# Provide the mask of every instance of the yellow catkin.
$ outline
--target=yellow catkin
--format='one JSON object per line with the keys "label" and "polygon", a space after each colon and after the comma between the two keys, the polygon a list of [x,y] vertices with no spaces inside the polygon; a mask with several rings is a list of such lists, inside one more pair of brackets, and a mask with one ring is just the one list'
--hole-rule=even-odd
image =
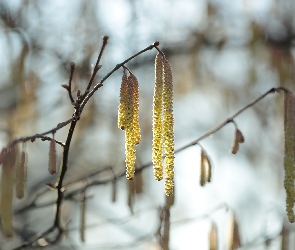
{"label": "yellow catkin", "polygon": [[48,170],[51,175],[55,174],[56,173],[57,163],[57,158],[56,147],[56,143],[54,139],[53,138],[50,142],[49,159],[49,165]]}
{"label": "yellow catkin", "polygon": [[206,154],[204,150],[202,148],[201,152],[200,167],[200,185],[203,186],[206,184],[206,164],[205,160]]}
{"label": "yellow catkin", "polygon": [[16,161],[16,151],[15,146],[12,146],[7,149],[5,158],[4,159],[2,169],[1,193],[1,216],[2,228],[2,232],[5,237],[13,237],[12,216],[13,193],[14,179],[14,169]]}
{"label": "yellow catkin", "polygon": [[138,145],[141,139],[140,129],[139,122],[139,86],[138,81],[135,75],[131,72],[130,71],[130,75],[127,80],[132,82],[133,90],[133,131],[134,141],[134,145]]}
{"label": "yellow catkin", "polygon": [[286,209],[289,220],[291,223],[295,223],[295,218],[293,209],[294,205],[295,195],[294,183],[295,177],[295,149],[294,151],[295,145],[295,97],[292,92],[285,93],[284,108],[284,133],[285,147],[284,164],[285,174],[284,185],[286,192]]}
{"label": "yellow catkin", "polygon": [[24,196],[27,179],[27,153],[25,149],[25,145],[23,145],[20,162],[16,170],[16,195],[18,199],[22,199]]}
{"label": "yellow catkin", "polygon": [[228,238],[228,248],[229,250],[233,250],[239,248],[241,246],[241,242],[239,230],[238,224],[235,218],[234,214],[233,213],[230,217],[229,231]]}
{"label": "yellow catkin", "polygon": [[126,173],[126,178],[130,180],[133,179],[135,171],[135,165],[136,155],[134,139],[133,121],[134,117],[134,93],[133,82],[129,80],[129,76],[128,78],[128,88],[126,102],[126,116],[125,137],[125,151]]}
{"label": "yellow catkin", "polygon": [[126,109],[127,93],[127,89],[128,85],[127,80],[126,70],[124,68],[122,79],[120,91],[120,103],[118,109],[118,126],[120,129],[124,130],[126,125]]}
{"label": "yellow catkin", "polygon": [[85,233],[86,217],[86,196],[85,191],[81,194],[80,217],[80,238],[82,242],[85,242]]}
{"label": "yellow catkin", "polygon": [[155,59],[155,83],[153,101],[153,133],[152,154],[152,158],[154,170],[154,176],[157,181],[163,180],[163,173],[162,152],[162,147],[163,139],[162,132],[163,120],[162,122],[163,116],[163,112],[162,108],[163,104],[163,59],[164,59],[162,55],[158,53]]}
{"label": "yellow catkin", "polygon": [[217,228],[214,222],[213,224],[212,222],[211,227],[209,233],[209,249],[212,250],[218,250],[218,243],[217,232]]}
{"label": "yellow catkin", "polygon": [[166,177],[165,178],[165,192],[167,196],[171,195],[173,193],[174,179],[174,127],[173,104],[173,90],[172,71],[170,63],[164,58],[163,64],[164,78],[163,85],[163,128],[164,148],[165,156],[164,160]]}

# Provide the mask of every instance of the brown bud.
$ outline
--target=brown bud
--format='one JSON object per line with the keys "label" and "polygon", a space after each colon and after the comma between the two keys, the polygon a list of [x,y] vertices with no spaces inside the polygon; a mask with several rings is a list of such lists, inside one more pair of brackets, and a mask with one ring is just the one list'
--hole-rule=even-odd
{"label": "brown bud", "polygon": [[67,90],[69,90],[69,86],[65,84],[60,85]]}

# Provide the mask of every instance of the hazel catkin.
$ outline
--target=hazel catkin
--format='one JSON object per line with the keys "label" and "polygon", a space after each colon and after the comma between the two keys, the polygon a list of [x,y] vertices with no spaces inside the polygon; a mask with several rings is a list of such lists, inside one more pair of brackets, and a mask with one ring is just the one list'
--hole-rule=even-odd
{"label": "hazel catkin", "polygon": [[22,199],[24,196],[27,179],[27,157],[28,159],[27,153],[25,149],[25,145],[23,145],[20,162],[17,167],[16,172],[16,195],[18,199]]}
{"label": "hazel catkin", "polygon": [[49,159],[48,170],[51,175],[55,174],[56,172],[57,164],[57,160],[56,145],[56,141],[53,139],[52,138],[50,142]]}
{"label": "hazel catkin", "polygon": [[14,169],[16,161],[16,149],[14,145],[10,147],[2,149],[7,152],[4,152],[4,157],[2,169],[1,192],[1,210],[0,208],[1,214],[2,232],[5,237],[13,237],[12,216],[13,195],[14,177]]}
{"label": "hazel catkin", "polygon": [[171,195],[173,193],[174,179],[174,127],[173,104],[173,90],[172,71],[170,63],[164,58],[163,65],[164,76],[163,79],[163,132],[162,132],[164,140],[164,156],[165,156],[164,160],[166,177],[165,178],[165,187],[164,189],[167,196]]}
{"label": "hazel catkin", "polygon": [[120,93],[120,103],[118,109],[118,127],[123,130],[125,129],[126,123],[126,111],[127,93],[128,82],[127,79],[126,71],[124,68],[123,72],[121,84]]}
{"label": "hazel catkin", "polygon": [[163,127],[163,107],[162,109],[163,103],[163,56],[158,53],[155,59],[155,83],[153,101],[153,134],[152,153],[152,157],[154,172],[154,176],[157,181],[163,180],[163,174],[162,151],[163,137],[162,133]]}
{"label": "hazel catkin", "polygon": [[126,111],[125,142],[125,150],[126,174],[126,178],[130,180],[134,177],[135,169],[136,151],[135,151],[133,123],[134,115],[134,93],[133,82],[131,82],[128,76],[128,86],[127,90],[126,107]]}
{"label": "hazel catkin", "polygon": [[128,81],[132,82],[133,92],[133,129],[134,145],[138,145],[141,139],[140,129],[139,120],[139,86],[138,81],[135,75],[131,72],[130,71],[130,76],[128,77]]}
{"label": "hazel catkin", "polygon": [[284,98],[285,96],[284,103],[284,137],[285,145],[284,166],[285,172],[284,185],[286,192],[286,209],[289,220],[291,223],[295,223],[295,218],[293,208],[294,207],[295,193],[294,183],[295,177],[295,150],[294,152],[295,144],[295,95],[291,92],[286,92]]}

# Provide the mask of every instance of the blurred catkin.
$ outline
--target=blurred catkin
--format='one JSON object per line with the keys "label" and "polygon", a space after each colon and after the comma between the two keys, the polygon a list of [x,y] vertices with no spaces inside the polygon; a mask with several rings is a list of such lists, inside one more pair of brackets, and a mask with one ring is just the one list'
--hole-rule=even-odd
{"label": "blurred catkin", "polygon": [[85,231],[86,221],[86,195],[85,190],[82,194],[81,192],[81,196],[80,213],[80,238],[82,242],[85,242],[85,233],[86,229]]}
{"label": "blurred catkin", "polygon": [[228,240],[228,249],[231,250],[237,249],[241,246],[241,242],[239,230],[239,227],[234,214],[232,213],[230,216]]}
{"label": "blurred catkin", "polygon": [[203,186],[206,184],[206,154],[204,150],[202,148],[201,152],[200,167],[200,185]]}
{"label": "blurred catkin", "polygon": [[20,162],[17,167],[16,172],[16,195],[18,199],[22,199],[24,196],[27,179],[27,157],[28,159],[27,153],[25,149],[25,145],[23,145]]}
{"label": "blurred catkin", "polygon": [[153,101],[153,135],[152,154],[152,158],[154,170],[154,176],[157,181],[163,180],[163,174],[162,151],[163,138],[162,134],[163,118],[162,114],[163,90],[163,59],[164,59],[162,55],[158,53],[155,59],[155,83]]}
{"label": "blurred catkin", "polygon": [[295,197],[294,181],[295,179],[295,149],[294,151],[295,145],[295,97],[292,92],[286,92],[284,102],[284,129],[285,149],[284,164],[285,174],[284,185],[286,192],[286,209],[289,220],[291,223],[295,223],[295,218],[293,209]]}
{"label": "blurred catkin", "polygon": [[56,141],[53,139],[52,138],[50,142],[49,159],[49,165],[48,170],[51,175],[52,175],[56,173],[57,164],[57,160],[56,145]]}
{"label": "blurred catkin", "polygon": [[2,170],[1,191],[1,214],[2,232],[5,237],[13,237],[12,216],[13,195],[14,177],[14,169],[16,161],[16,150],[15,146],[12,146],[3,150],[6,151],[5,156],[3,162]]}
{"label": "blurred catkin", "polygon": [[209,233],[209,246],[210,250],[218,250],[218,243],[217,232],[217,228],[214,222],[213,224],[212,222],[211,227]]}

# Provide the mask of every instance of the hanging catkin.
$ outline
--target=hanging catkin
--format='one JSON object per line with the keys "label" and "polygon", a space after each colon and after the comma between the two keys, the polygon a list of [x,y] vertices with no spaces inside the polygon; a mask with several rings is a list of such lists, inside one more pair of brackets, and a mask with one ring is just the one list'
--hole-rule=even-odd
{"label": "hanging catkin", "polygon": [[13,237],[12,216],[13,193],[14,179],[14,169],[16,161],[16,151],[15,146],[11,146],[11,147],[2,150],[6,151],[5,156],[3,162],[2,170],[1,191],[1,215],[2,231],[4,236],[7,237]]}
{"label": "hanging catkin", "polygon": [[154,176],[157,181],[163,180],[163,174],[162,151],[163,138],[162,134],[163,118],[162,114],[163,98],[163,56],[158,53],[155,59],[155,83],[153,101],[153,135],[152,154],[152,158],[154,170]]}
{"label": "hanging catkin", "polygon": [[232,213],[230,216],[229,232],[228,237],[228,248],[229,250],[233,250],[239,248],[241,245],[241,241],[240,237],[239,228],[238,224],[235,218],[235,215]]}
{"label": "hanging catkin", "polygon": [[81,193],[81,197],[80,212],[80,238],[82,242],[85,242],[85,235],[86,219],[86,190],[85,190]]}
{"label": "hanging catkin", "polygon": [[218,243],[217,232],[217,228],[215,224],[215,222],[214,224],[212,221],[211,226],[209,233],[209,249],[212,250],[218,250]]}
{"label": "hanging catkin", "polygon": [[48,170],[51,175],[55,174],[56,173],[57,163],[57,159],[56,146],[56,142],[53,137],[53,139],[51,139],[50,144],[49,157],[49,161]]}
{"label": "hanging catkin", "polygon": [[134,112],[134,92],[133,81],[130,81],[130,75],[128,78],[127,96],[126,101],[126,116],[125,137],[125,154],[126,160],[125,158],[126,164],[126,178],[130,180],[133,179],[135,171],[135,167],[136,153],[135,149],[134,132],[133,126]]}
{"label": "hanging catkin", "polygon": [[244,143],[244,137],[241,131],[237,128],[236,128],[235,132],[235,136],[233,142],[230,152],[233,154],[236,154],[237,153],[239,149],[239,145],[240,143]]}
{"label": "hanging catkin", "polygon": [[167,196],[171,195],[173,193],[174,179],[174,127],[173,104],[173,90],[172,71],[170,63],[164,58],[163,65],[164,76],[163,87],[163,128],[164,148],[165,156],[164,160],[166,177],[165,178],[165,192]]}
{"label": "hanging catkin", "polygon": [[206,154],[204,150],[202,148],[201,152],[200,167],[200,185],[203,186],[206,184]]}
{"label": "hanging catkin", "polygon": [[293,210],[295,195],[294,183],[295,177],[295,152],[294,147],[295,149],[295,97],[292,92],[286,92],[284,102],[284,129],[285,149],[284,164],[285,174],[284,185],[286,192],[286,209],[289,220],[291,223],[295,223],[295,218]]}
{"label": "hanging catkin", "polygon": [[141,139],[140,129],[139,122],[139,86],[138,81],[135,75],[131,72],[130,73],[130,77],[129,75],[128,81],[132,82],[133,92],[133,131],[134,141],[134,145],[138,145]]}
{"label": "hanging catkin", "polygon": [[118,127],[123,130],[125,129],[126,123],[126,111],[127,93],[128,90],[127,89],[128,85],[126,71],[124,68],[123,72],[121,84],[120,93],[120,103],[118,109]]}
{"label": "hanging catkin", "polygon": [[20,162],[17,167],[16,170],[16,195],[18,199],[22,199],[24,196],[27,179],[27,153],[25,148],[25,144],[23,144]]}

